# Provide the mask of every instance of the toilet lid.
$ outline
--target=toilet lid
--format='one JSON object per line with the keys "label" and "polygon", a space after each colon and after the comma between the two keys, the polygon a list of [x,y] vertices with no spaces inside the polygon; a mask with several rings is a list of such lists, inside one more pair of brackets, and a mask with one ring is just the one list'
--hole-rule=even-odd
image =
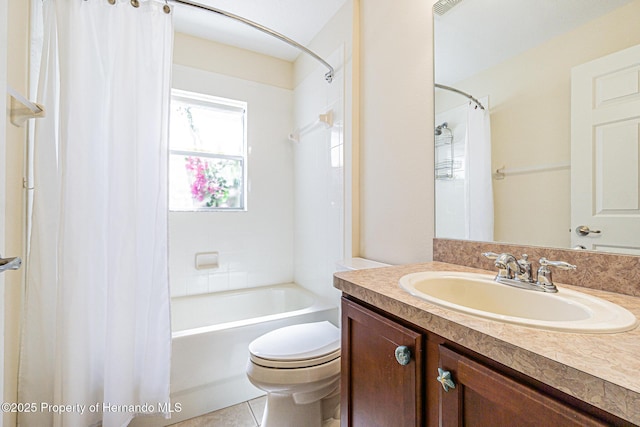
{"label": "toilet lid", "polygon": [[272,331],[256,339],[250,343],[249,348],[251,355],[263,360],[286,361],[297,361],[322,358],[327,355],[338,352],[340,348],[340,330],[328,321],[321,322],[293,325]]}

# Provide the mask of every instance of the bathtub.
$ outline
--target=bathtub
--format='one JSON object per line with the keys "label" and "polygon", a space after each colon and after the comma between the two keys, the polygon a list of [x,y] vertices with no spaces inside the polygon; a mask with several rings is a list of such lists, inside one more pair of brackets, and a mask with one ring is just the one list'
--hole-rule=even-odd
{"label": "bathtub", "polygon": [[170,424],[248,400],[265,394],[250,384],[246,376],[246,365],[248,358],[248,346],[251,341],[269,331],[293,324],[328,320],[338,325],[338,310],[335,304],[323,301],[297,284],[291,283],[264,287],[210,294],[172,298],[172,343],[171,398],[173,404],[180,403],[182,411],[173,414]]}

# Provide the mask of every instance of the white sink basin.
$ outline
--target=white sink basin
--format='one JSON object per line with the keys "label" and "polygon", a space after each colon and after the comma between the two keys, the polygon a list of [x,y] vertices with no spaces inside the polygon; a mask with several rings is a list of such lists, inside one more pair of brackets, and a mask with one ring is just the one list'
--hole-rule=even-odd
{"label": "white sink basin", "polygon": [[414,273],[402,277],[399,282],[401,287],[411,294],[439,306],[486,318],[538,328],[568,332],[591,333],[609,333],[626,331],[635,328],[639,322],[635,316],[624,308],[605,300],[579,292],[560,288],[557,293],[547,293],[517,288],[494,282],[494,276],[483,274],[439,271]]}

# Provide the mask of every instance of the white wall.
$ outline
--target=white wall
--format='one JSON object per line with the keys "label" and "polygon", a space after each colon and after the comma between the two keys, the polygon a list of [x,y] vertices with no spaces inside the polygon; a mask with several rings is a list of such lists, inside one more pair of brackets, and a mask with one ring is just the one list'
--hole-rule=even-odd
{"label": "white wall", "polygon": [[[181,65],[174,65],[173,80],[174,88],[244,101],[248,103],[248,196],[246,212],[172,212],[169,217],[170,239],[170,283],[173,296],[211,292],[289,282],[293,280],[293,189],[292,148],[287,136],[293,127],[292,92],[287,89]],[[195,253],[218,251],[220,268],[211,270],[195,270]]]}
{"label": "white wall", "polygon": [[433,175],[433,117],[432,8],[434,1],[408,0],[393,2],[382,0],[360,0],[361,81],[360,86],[361,176],[360,192],[361,200],[361,256],[392,264],[426,261],[432,258],[434,180]]}
{"label": "white wall", "polygon": [[176,33],[174,39],[173,63],[209,71],[249,81],[287,89],[293,89],[293,67],[290,62],[250,51],[222,44],[181,33]]}

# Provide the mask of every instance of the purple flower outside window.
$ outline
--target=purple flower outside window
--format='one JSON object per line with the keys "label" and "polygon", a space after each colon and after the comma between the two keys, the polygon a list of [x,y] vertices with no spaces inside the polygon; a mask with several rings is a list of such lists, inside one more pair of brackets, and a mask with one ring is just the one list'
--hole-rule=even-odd
{"label": "purple flower outside window", "polygon": [[221,170],[225,165],[217,163],[197,157],[190,156],[185,158],[186,163],[185,166],[194,180],[191,185],[191,194],[194,200],[204,203],[208,207],[218,207],[226,201],[229,195],[229,186],[225,178],[221,176]]}

